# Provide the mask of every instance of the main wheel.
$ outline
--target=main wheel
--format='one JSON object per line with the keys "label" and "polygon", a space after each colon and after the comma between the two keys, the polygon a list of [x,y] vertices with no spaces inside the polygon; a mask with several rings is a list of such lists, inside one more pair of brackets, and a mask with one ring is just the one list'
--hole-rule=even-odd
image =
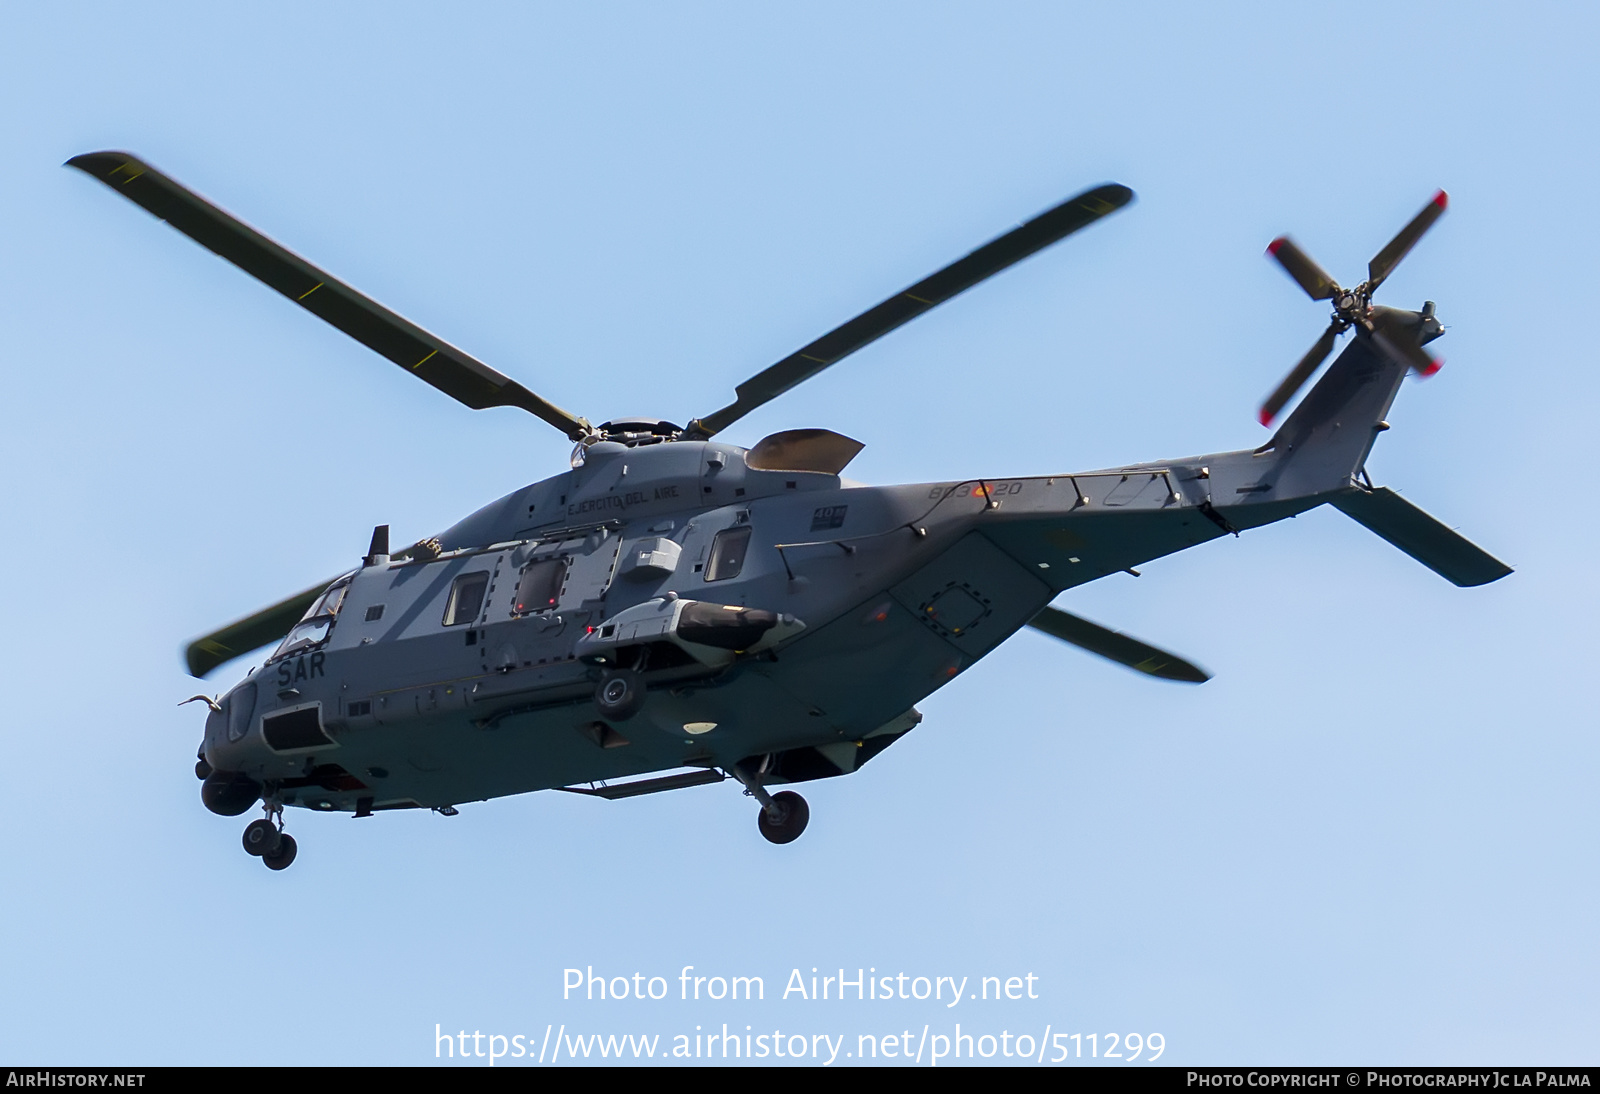
{"label": "main wheel", "polygon": [[281,834],[279,848],[275,853],[263,855],[263,861],[268,868],[275,871],[280,871],[288,868],[295,859],[297,851],[297,845],[293,837],[287,834]]}
{"label": "main wheel", "polygon": [[794,841],[804,832],[809,820],[809,808],[803,796],[791,791],[782,791],[772,796],[774,804],[780,808],[781,816],[775,820],[770,817],[767,809],[763,808],[758,815],[758,826],[764,838],[775,844],[784,844]]}
{"label": "main wheel", "polygon": [[242,839],[244,850],[254,856],[261,857],[279,850],[281,840],[285,838],[273,824],[271,820],[263,818],[253,822],[245,829]]}
{"label": "main wheel", "polygon": [[631,717],[641,709],[645,699],[645,684],[639,673],[628,669],[614,669],[603,676],[595,692],[595,703],[602,716],[610,721],[620,721]]}

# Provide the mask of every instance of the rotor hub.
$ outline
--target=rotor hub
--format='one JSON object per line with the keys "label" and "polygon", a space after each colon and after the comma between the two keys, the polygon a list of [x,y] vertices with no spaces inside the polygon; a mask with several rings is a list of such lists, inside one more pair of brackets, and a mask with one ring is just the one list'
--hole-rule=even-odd
{"label": "rotor hub", "polygon": [[683,427],[662,419],[638,417],[618,419],[601,423],[582,444],[602,440],[620,443],[630,447],[660,443],[677,439],[684,432]]}

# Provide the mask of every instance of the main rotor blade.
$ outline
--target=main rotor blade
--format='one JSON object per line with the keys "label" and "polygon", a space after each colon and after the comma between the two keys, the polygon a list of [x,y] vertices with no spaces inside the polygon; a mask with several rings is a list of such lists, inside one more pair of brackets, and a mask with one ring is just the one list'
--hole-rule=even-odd
{"label": "main rotor blade", "polygon": [[1263,426],[1269,425],[1286,404],[1291,400],[1331,352],[1342,327],[1335,321],[1323,334],[1308,353],[1303,357],[1266,400],[1260,409],[1258,419]]}
{"label": "main rotor blade", "polygon": [[888,333],[969,288],[1129,203],[1134,195],[1128,187],[1108,183],[1078,195],[987,244],[833,330],[736,387],[736,402],[688,425],[687,435],[707,439],[743,416]]}
{"label": "main rotor blade", "polygon": [[1338,284],[1313,260],[1285,235],[1274,240],[1266,251],[1279,263],[1313,300],[1331,299],[1339,289]]}
{"label": "main rotor blade", "polygon": [[590,433],[589,423],[552,404],[511,379],[410,322],[294,254],[135,157],[123,152],[106,151],[75,156],[66,163],[90,175],[325,321],[468,407],[512,406],[526,410],[577,440]]}
{"label": "main rotor blade", "polygon": [[1027,624],[1063,641],[1155,677],[1189,683],[1203,683],[1211,678],[1208,673],[1181,657],[1059,609],[1047,606]]}
{"label": "main rotor blade", "polygon": [[1369,292],[1376,289],[1387,277],[1420,238],[1444,212],[1448,203],[1448,195],[1440,189],[1431,200],[1369,263]]}
{"label": "main rotor blade", "polygon": [[284,637],[332,582],[330,579],[190,642],[185,649],[185,660],[191,676],[202,677],[220,664]]}

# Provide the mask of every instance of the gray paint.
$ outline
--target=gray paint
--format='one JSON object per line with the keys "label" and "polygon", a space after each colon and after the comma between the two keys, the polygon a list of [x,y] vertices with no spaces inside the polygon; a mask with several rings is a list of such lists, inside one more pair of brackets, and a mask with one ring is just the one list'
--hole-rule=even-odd
{"label": "gray paint", "polygon": [[[206,753],[213,766],[271,783],[305,778],[316,765],[337,765],[366,787],[295,786],[277,793],[284,804],[350,811],[368,797],[377,805],[437,806],[699,765],[728,767],[753,757],[813,747],[841,772],[873,734],[903,733],[918,720],[913,706],[1003,642],[1062,591],[1236,530],[1252,528],[1361,493],[1357,478],[1405,371],[1358,336],[1267,446],[1081,473],[888,487],[845,487],[835,475],[751,470],[741,449],[715,442],[592,446],[584,466],[501,498],[440,536],[446,554],[435,560],[384,561],[358,572],[315,669],[309,653],[271,662],[250,677],[259,684],[252,731],[240,742],[208,730]],[[744,655],[723,669],[693,662],[648,670],[649,698],[638,716],[602,727],[591,697],[600,670],[576,658],[577,639],[623,610],[669,593],[706,602],[764,608],[798,617],[806,626],[769,653]],[[263,715],[319,702],[332,744],[313,753],[275,754],[259,735]],[[556,607],[517,617],[511,604],[521,564],[561,554],[572,562]],[[715,532],[747,522],[754,532],[739,576],[711,583],[700,570]],[[454,578],[481,568],[493,574],[480,618],[467,627],[442,625]],[[382,622],[364,622],[367,607],[385,604]],[[686,723],[716,723],[714,730],[689,734]]]}

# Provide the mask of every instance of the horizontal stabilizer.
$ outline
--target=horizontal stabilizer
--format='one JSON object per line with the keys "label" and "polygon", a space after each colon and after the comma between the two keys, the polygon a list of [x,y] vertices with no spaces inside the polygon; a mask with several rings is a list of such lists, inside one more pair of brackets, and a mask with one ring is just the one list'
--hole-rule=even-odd
{"label": "horizontal stabilizer", "polygon": [[1513,570],[1387,487],[1341,495],[1332,500],[1332,504],[1376,534],[1457,586],[1472,587],[1489,583],[1511,574]]}
{"label": "horizontal stabilizer", "polygon": [[1155,677],[1189,683],[1202,683],[1210,679],[1209,674],[1181,657],[1059,609],[1046,607],[1027,624],[1063,641]]}

